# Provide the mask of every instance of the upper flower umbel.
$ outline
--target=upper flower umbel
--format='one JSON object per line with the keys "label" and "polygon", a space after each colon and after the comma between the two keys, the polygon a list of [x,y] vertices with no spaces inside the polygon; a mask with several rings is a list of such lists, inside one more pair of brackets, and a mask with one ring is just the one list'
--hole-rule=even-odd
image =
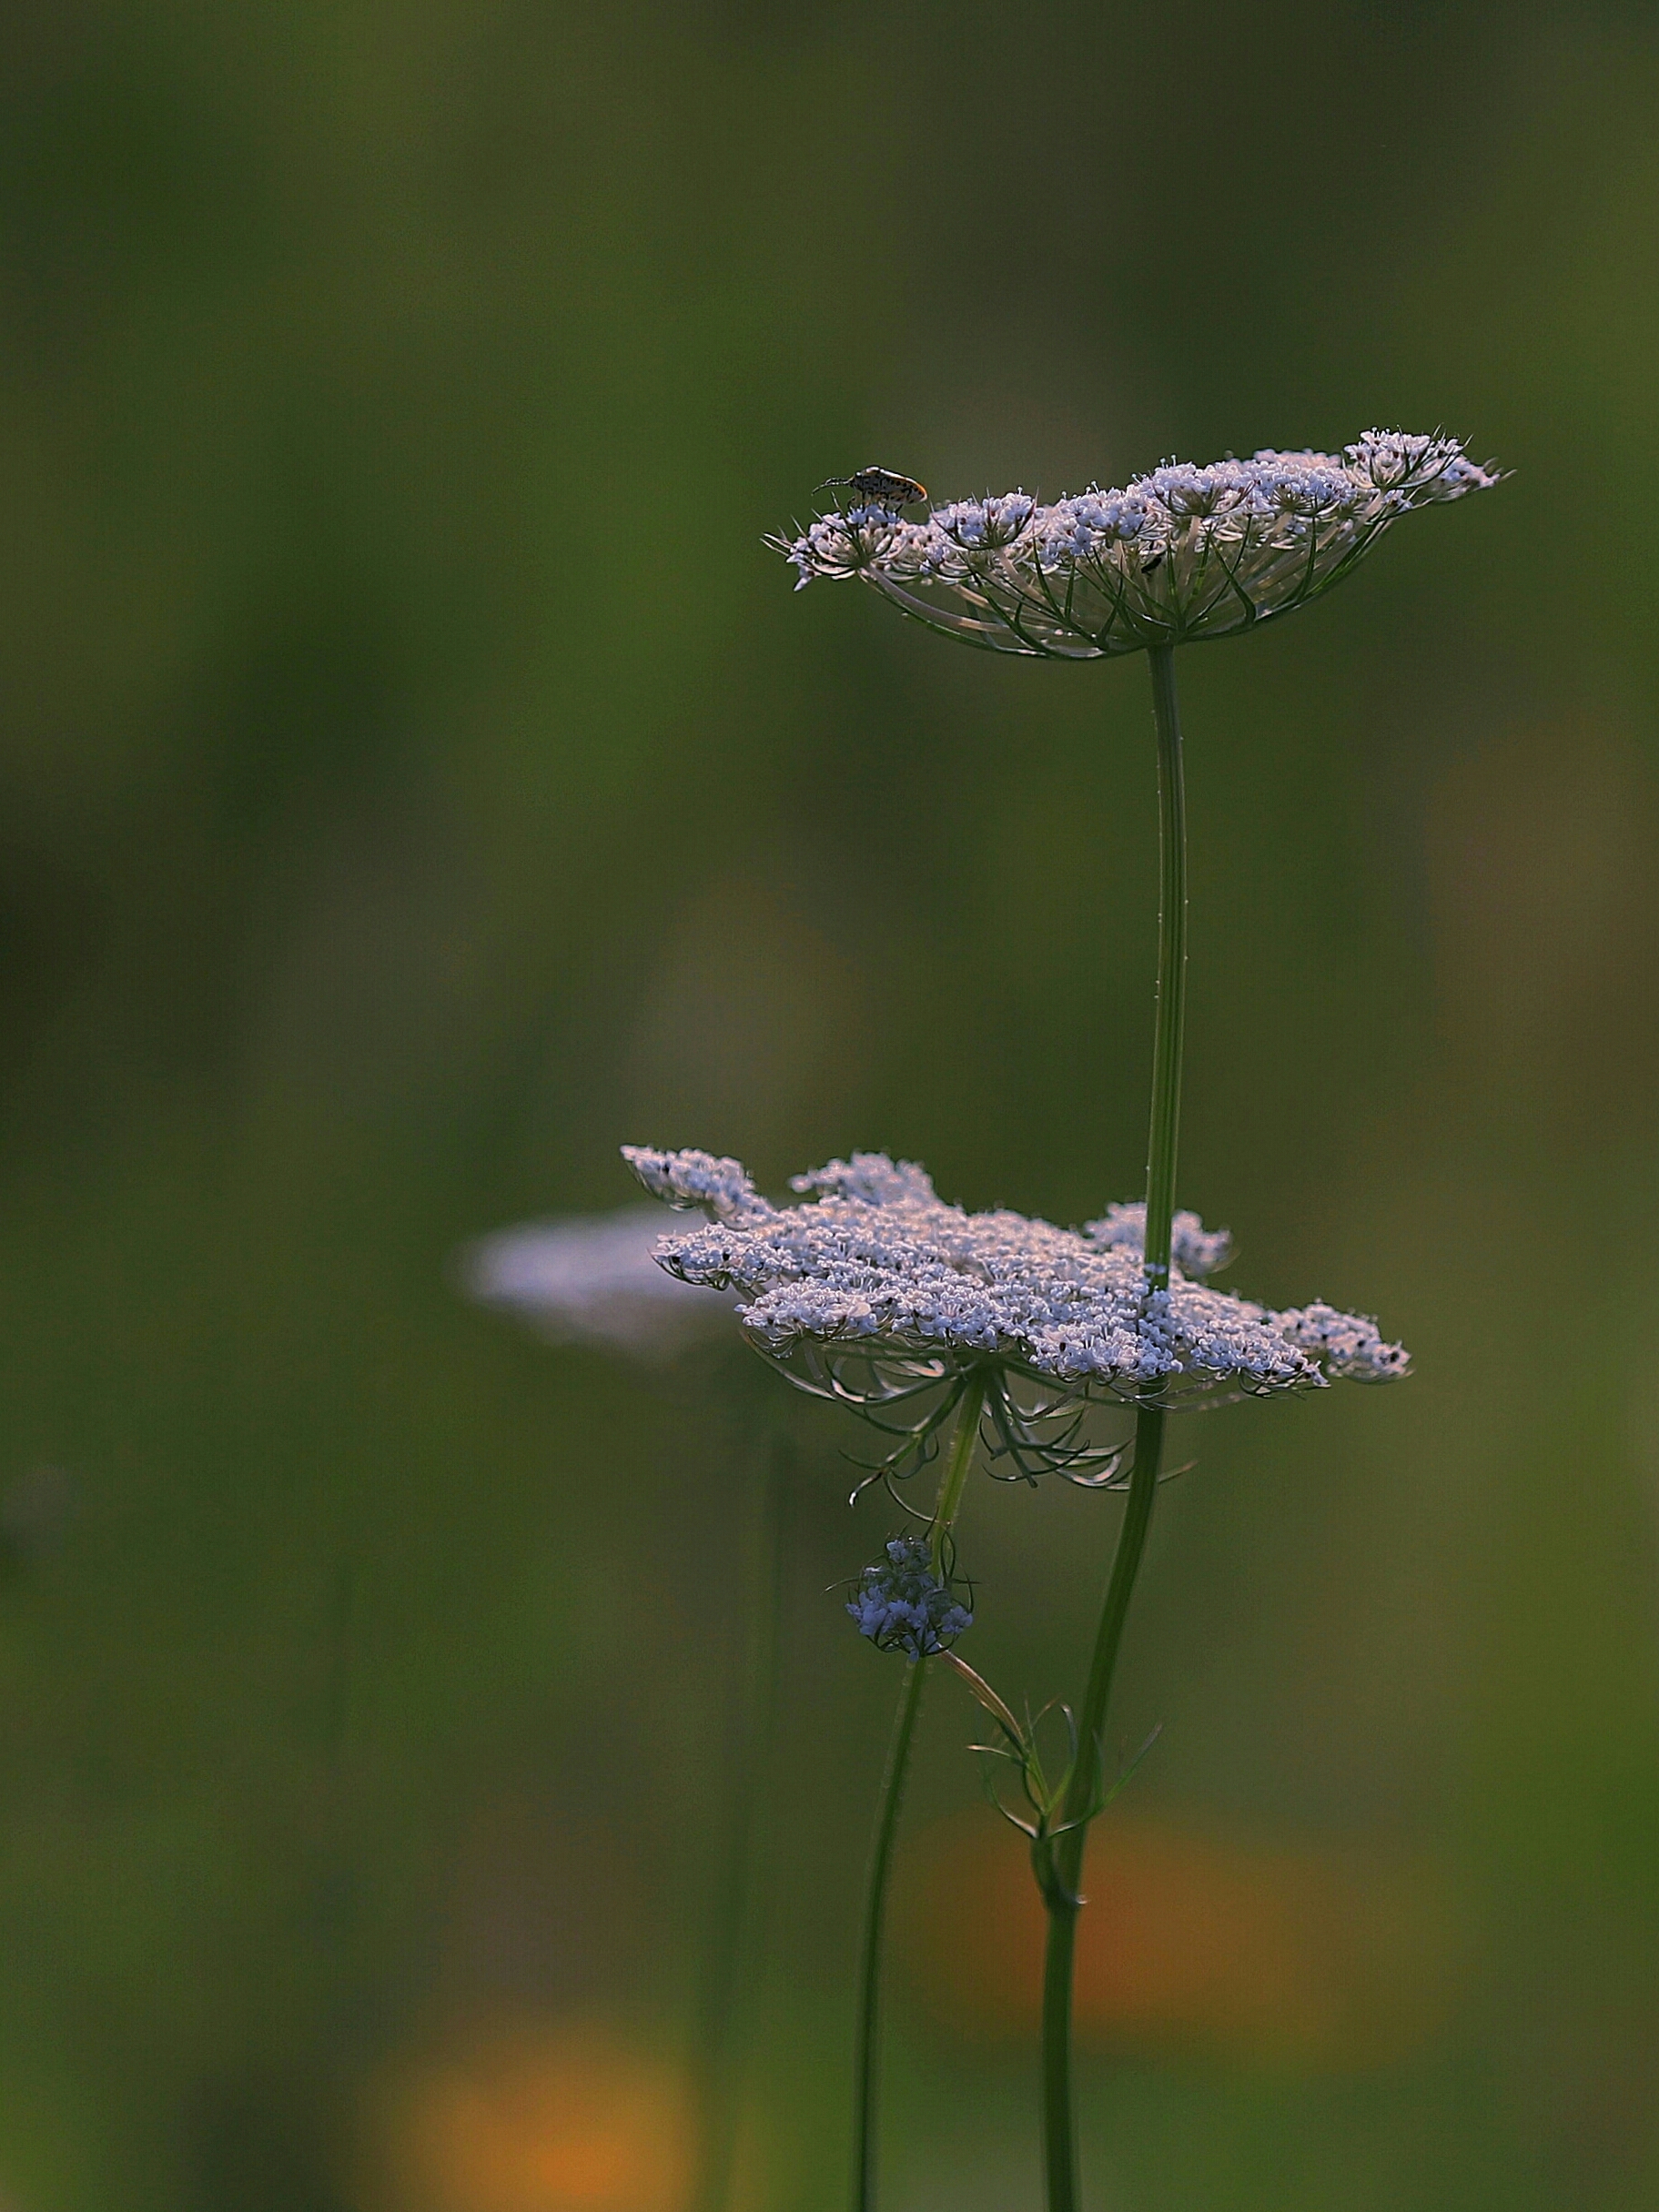
{"label": "upper flower umbel", "polygon": [[1248,460],[1165,464],[1117,490],[1091,490],[1044,506],[1022,491],[935,507],[926,522],[906,523],[894,507],[866,503],[817,520],[802,534],[766,540],[798,569],[798,589],[817,578],[862,577],[906,613],[939,631],[989,651],[1043,658],[1089,659],[1227,635],[1290,611],[1341,581],[1395,520],[1417,508],[1495,485],[1500,473],[1470,461],[1459,439],[1371,429],[1340,454],[1263,449]]}

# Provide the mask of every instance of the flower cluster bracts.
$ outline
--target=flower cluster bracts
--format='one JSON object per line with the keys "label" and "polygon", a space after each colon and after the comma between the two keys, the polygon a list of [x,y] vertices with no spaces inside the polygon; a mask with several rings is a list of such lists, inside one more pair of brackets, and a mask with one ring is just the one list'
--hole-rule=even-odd
{"label": "flower cluster bracts", "polygon": [[659,1240],[657,1261],[683,1280],[740,1292],[739,1318],[754,1341],[781,1359],[798,1348],[855,1349],[873,1362],[893,1361],[895,1394],[919,1369],[936,1380],[990,1366],[1048,1388],[1057,1400],[1105,1396],[1171,1404],[1320,1387],[1335,1378],[1383,1381],[1408,1371],[1405,1350],[1383,1341],[1372,1321],[1320,1305],[1278,1311],[1207,1286],[1182,1270],[1218,1264],[1226,1247],[1187,1215],[1168,1289],[1148,1289],[1141,1263],[1136,1208],[1118,1207],[1083,1234],[1005,1210],[970,1215],[940,1200],[922,1167],[879,1154],[858,1154],[794,1179],[811,1203],[777,1208],[760,1196],[738,1161],[627,1146],[623,1154],[647,1188],[673,1204],[706,1210],[710,1222]]}
{"label": "flower cluster bracts", "polygon": [[1500,473],[1471,461],[1455,438],[1371,429],[1340,453],[1261,450],[1247,460],[1164,464],[1119,490],[1090,490],[1045,505],[1023,490],[936,506],[925,522],[906,522],[894,505],[868,501],[815,520],[804,531],[767,540],[796,567],[800,587],[816,579],[860,578],[926,625],[987,650],[1038,657],[1088,659],[1229,634],[1280,615],[1321,594],[1350,571],[1388,526],[1413,510],[1495,485]]}

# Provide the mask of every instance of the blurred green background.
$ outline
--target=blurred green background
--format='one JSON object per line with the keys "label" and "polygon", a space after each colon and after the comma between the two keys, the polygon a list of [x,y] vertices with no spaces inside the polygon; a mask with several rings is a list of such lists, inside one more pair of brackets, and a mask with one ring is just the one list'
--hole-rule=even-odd
{"label": "blurred green background", "polygon": [[[61,1],[0,25],[0,466],[9,518],[0,610],[0,2201],[30,2212],[681,2212],[684,2093],[729,1800],[746,1503],[771,1423],[792,1438],[774,1865],[743,2169],[753,2212],[841,2203],[852,1920],[894,1672],[824,1596],[886,1533],[879,1504],[848,1516],[837,1420],[710,1354],[647,1376],[599,1350],[552,1349],[456,1295],[455,1248],[515,1217],[626,1204],[622,1139],[740,1153],[764,1183],[861,1144],[926,1160],[946,1196],[1076,1221],[1140,1186],[1155,892],[1151,731],[1141,668],[1002,665],[926,638],[854,590],[805,593],[759,544],[828,474],[878,460],[946,493],[1115,480],[1157,460],[1446,423],[1517,471],[1499,493],[1408,524],[1339,597],[1257,641],[1184,656],[1196,895],[1183,1200],[1236,1230],[1244,1289],[1371,1309],[1418,1354],[1409,1387],[1218,1415],[1162,1510],[1118,1705],[1125,1740],[1165,1732],[1102,1840],[1144,1952],[1101,1959],[1086,2006],[1089,2172],[1101,2212],[1624,2212],[1659,2193],[1659,1768],[1654,1247],[1659,1183],[1653,371],[1659,330],[1659,41],[1650,8],[1611,5],[881,5]],[[1036,2207],[1031,2052],[1017,1981],[973,1964],[983,1934],[1024,1924],[1019,1857],[978,1804],[966,1700],[936,1684],[910,1814],[891,2046],[893,2212]],[[1098,1496],[978,1485],[962,1534],[981,1599],[973,1657],[1013,1697],[1076,1691],[1116,1507]]]}

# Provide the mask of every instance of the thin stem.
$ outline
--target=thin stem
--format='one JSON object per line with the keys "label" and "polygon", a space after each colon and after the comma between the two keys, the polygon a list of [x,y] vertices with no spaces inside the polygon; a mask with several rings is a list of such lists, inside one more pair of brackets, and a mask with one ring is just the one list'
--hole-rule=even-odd
{"label": "thin stem", "polygon": [[909,1662],[895,1721],[883,1781],[870,1865],[862,1941],[855,2055],[855,2096],[853,2199],[854,2212],[872,2212],[876,2201],[876,2101],[880,2013],[880,1975],[891,1862],[907,1770],[928,1664],[925,1658]]}
{"label": "thin stem", "polygon": [[[881,1973],[892,1860],[915,1733],[929,1663],[926,1657],[909,1662],[895,1716],[879,1800],[869,1868],[860,1952],[854,2069],[855,2089],[852,2202],[855,2212],[873,2212],[876,2199],[877,2116]],[[977,1436],[986,1384],[977,1372],[967,1380],[957,1411],[954,1436],[935,1511],[930,1549],[936,1572],[959,1505]]]}
{"label": "thin stem", "polygon": [[761,1873],[767,1861],[766,1841],[782,1606],[780,1516],[791,1454],[787,1438],[774,1432],[754,1456],[746,1567],[748,1621],[740,1679],[731,1692],[732,1743],[726,1784],[731,1814],[721,1853],[703,1982],[698,2052],[703,2111],[703,2148],[693,2204],[694,2212],[729,2212],[736,2174],[741,2128],[743,2080],[753,2015],[753,1985],[759,1963],[764,1902]]}
{"label": "thin stem", "polygon": [[1077,2212],[1077,2146],[1072,2076],[1073,1980],[1077,1924],[1084,1902],[1080,1885],[1088,1825],[1098,1805],[1103,1751],[1102,1740],[1113,1675],[1155,1501],[1167,1412],[1158,1406],[1143,1406],[1138,1412],[1135,1455],[1126,1507],[1097,1637],[1087,1692],[1079,1717],[1077,1752],[1062,1812],[1063,1833],[1050,1844],[1043,1891],[1048,1915],[1043,2002],[1043,2082],[1044,2147],[1047,2212]]}
{"label": "thin stem", "polygon": [[[1043,2004],[1044,2145],[1047,2212],[1078,2212],[1077,2147],[1072,2072],[1072,2031],[1076,1931],[1083,1902],[1080,1886],[1088,1828],[1102,1799],[1103,1737],[1113,1678],[1155,1501],[1168,1413],[1158,1402],[1143,1402],[1138,1409],[1128,1498],[1097,1635],[1058,1837],[1039,1847],[1038,1874],[1049,1916]],[[1164,645],[1149,651],[1158,763],[1160,879],[1158,958],[1144,1251],[1146,1293],[1148,1299],[1168,1288],[1170,1269],[1184,1022],[1187,910],[1184,782],[1172,649]]]}
{"label": "thin stem", "polygon": [[1148,654],[1158,743],[1160,853],[1158,959],[1144,1252],[1148,1289],[1167,1288],[1170,1265],[1183,1047],[1187,954],[1187,884],[1184,775],[1172,647],[1153,647]]}
{"label": "thin stem", "polygon": [[971,1465],[986,1395],[986,1378],[976,1371],[966,1387],[957,1414],[950,1453],[933,1516],[930,1538],[930,1564],[936,1575],[943,1572],[946,1550]]}

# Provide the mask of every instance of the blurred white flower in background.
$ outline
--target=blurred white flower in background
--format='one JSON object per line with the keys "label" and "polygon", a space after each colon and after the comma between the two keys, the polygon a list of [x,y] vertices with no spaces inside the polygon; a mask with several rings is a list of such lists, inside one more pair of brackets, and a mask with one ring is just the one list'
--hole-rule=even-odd
{"label": "blurred white flower in background", "polygon": [[637,1359],[669,1360],[728,1321],[734,1301],[730,1295],[682,1282],[656,1265],[653,1255],[663,1218],[654,1206],[634,1206],[606,1214],[569,1216],[516,1225],[488,1235],[462,1249],[457,1266],[461,1288],[476,1302],[508,1313],[549,1341],[602,1346]]}

